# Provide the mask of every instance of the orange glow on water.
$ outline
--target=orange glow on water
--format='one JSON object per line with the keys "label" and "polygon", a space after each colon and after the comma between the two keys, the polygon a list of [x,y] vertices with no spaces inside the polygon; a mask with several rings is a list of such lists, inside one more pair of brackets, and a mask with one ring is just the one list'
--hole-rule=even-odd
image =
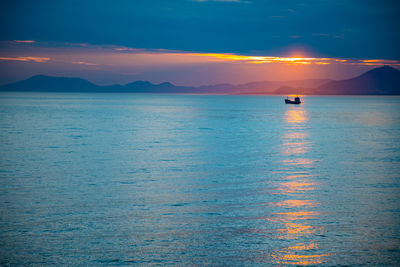
{"label": "orange glow on water", "polygon": [[308,118],[307,114],[304,110],[300,109],[288,109],[285,114],[285,118],[288,123],[303,123],[308,120]]}
{"label": "orange glow on water", "polygon": [[278,190],[280,190],[282,194],[288,194],[297,193],[303,191],[310,191],[315,190],[315,186],[318,184],[313,182],[299,181],[294,181],[292,182],[280,183],[280,186]]}
{"label": "orange glow on water", "polygon": [[[304,139],[309,135],[303,131],[299,131],[293,127],[291,127],[290,130],[283,135],[282,138],[284,142],[282,145],[282,153],[286,155],[290,155],[303,154],[307,152],[309,147],[311,146],[311,142],[305,142]],[[285,112],[285,119],[288,124],[292,126],[299,127],[303,123],[307,121],[308,117],[307,113],[304,109],[300,107],[293,108],[289,109]],[[308,164],[304,160],[308,160],[303,158],[298,160],[303,160],[303,163]]]}
{"label": "orange glow on water", "polygon": [[283,216],[281,218],[282,221],[288,221],[288,222],[300,220],[307,220],[315,218],[318,215],[320,215],[320,213],[315,211],[297,211],[293,212],[283,212],[275,213],[279,216]]}
{"label": "orange glow on water", "polygon": [[[285,200],[277,203],[276,205],[282,207],[290,208],[299,207],[305,207],[303,206],[310,207],[314,207],[319,205],[320,204],[313,202],[315,201],[307,200],[295,199],[291,199],[289,200]],[[278,212],[277,214],[279,214]]]}
{"label": "orange glow on water", "polygon": [[305,255],[287,254],[285,255],[278,255],[274,257],[276,261],[278,264],[293,265],[309,265],[313,264],[313,265],[322,263],[324,258],[332,254],[325,254]]}
{"label": "orange glow on water", "polygon": [[[319,254],[310,254],[311,250],[314,250],[319,248],[318,244],[314,242],[309,244],[299,243],[294,246],[290,246],[276,253],[272,254],[272,256],[278,264],[293,265],[311,265],[320,264],[324,262],[325,258],[332,255],[331,253]],[[305,256],[298,253],[307,253]]]}
{"label": "orange glow on water", "polygon": [[319,247],[317,243],[312,243],[307,245],[307,244],[300,243],[298,244],[297,245],[288,247],[289,250],[306,250],[315,249]]}
{"label": "orange glow on water", "polygon": [[303,178],[312,177],[312,175],[308,174],[303,174],[299,173],[301,174],[294,174],[288,175],[283,177],[282,179],[290,180],[294,179]]}
{"label": "orange glow on water", "polygon": [[289,132],[285,134],[282,137],[282,139],[303,139],[308,136],[308,134],[304,132]]}
{"label": "orange glow on water", "polygon": [[283,160],[282,163],[284,163],[286,165],[310,165],[317,160],[313,160],[305,158],[296,158],[298,159],[293,159]]}
{"label": "orange glow on water", "polygon": [[[276,231],[279,233],[279,238],[284,239],[290,242],[298,240],[308,240],[321,231],[324,228],[313,224],[314,220],[322,214],[314,209],[322,204],[314,200],[309,199],[319,184],[312,178],[316,176],[309,172],[310,168],[319,159],[312,159],[307,156],[308,151],[313,147],[313,143],[305,125],[309,119],[307,112],[303,106],[293,107],[288,105],[284,118],[286,122],[282,136],[281,153],[284,157],[280,161],[286,175],[280,178],[276,194],[284,196],[282,200],[270,204],[281,209],[273,213],[274,217],[269,220],[282,226]],[[283,265],[309,265],[322,264],[330,254],[319,254],[315,251],[319,248],[318,242],[312,241],[309,243],[298,243],[290,245],[283,249],[274,251],[271,256],[276,264]],[[296,196],[296,199],[287,199],[289,196]]]}
{"label": "orange glow on water", "polygon": [[278,231],[286,235],[280,237],[280,238],[287,239],[293,239],[297,237],[298,236],[302,236],[314,233],[316,230],[316,228],[312,226],[298,223],[288,222],[289,223],[284,223],[282,224],[286,227],[282,229],[278,229]]}
{"label": "orange glow on water", "polygon": [[289,142],[283,144],[284,148],[283,152],[281,153],[289,155],[294,154],[302,154],[307,152],[308,151],[306,148],[307,143],[305,142]]}
{"label": "orange glow on water", "polygon": [[286,248],[276,252],[271,255],[277,264],[290,265],[300,265],[304,266],[309,265],[322,264],[326,257],[333,255],[329,253],[321,254],[312,254],[312,250],[315,250],[319,248],[319,245],[314,242],[309,244],[299,243],[293,246],[290,246]]}

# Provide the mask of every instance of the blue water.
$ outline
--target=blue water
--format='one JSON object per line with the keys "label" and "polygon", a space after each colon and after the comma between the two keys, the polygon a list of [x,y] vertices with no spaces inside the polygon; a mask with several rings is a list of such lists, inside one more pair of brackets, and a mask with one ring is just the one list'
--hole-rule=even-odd
{"label": "blue water", "polygon": [[304,97],[302,105],[285,105],[281,96],[216,96],[119,94],[1,93],[0,101],[0,265],[54,265],[87,266],[105,265],[242,266],[319,265],[328,266],[400,266],[400,98],[367,96],[325,97]]}

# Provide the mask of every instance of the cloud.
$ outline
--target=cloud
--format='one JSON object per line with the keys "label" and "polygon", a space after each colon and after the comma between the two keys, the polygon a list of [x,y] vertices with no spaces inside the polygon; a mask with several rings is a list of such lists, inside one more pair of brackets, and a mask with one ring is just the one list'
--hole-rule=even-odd
{"label": "cloud", "polygon": [[34,43],[37,41],[33,40],[14,40],[11,42],[18,43]]}
{"label": "cloud", "polygon": [[[302,53],[296,53],[289,56],[279,56],[249,55],[230,53],[207,53],[161,49],[149,49],[108,45],[104,46],[91,45],[82,43],[78,45],[69,43],[55,43],[51,44],[38,42],[35,47],[31,52],[37,51],[41,55],[21,56],[15,51],[10,54],[3,54],[0,60],[9,61],[37,62],[40,63],[50,61],[89,66],[104,66],[109,65],[130,67],[128,66],[153,66],[180,65],[210,63],[214,62],[221,63],[227,63],[262,64],[277,63],[293,65],[307,65],[311,64],[318,65],[341,64],[354,65],[369,65],[374,66],[389,65],[400,66],[400,60],[376,59],[360,59],[338,58],[318,57],[306,56]],[[297,36],[291,36],[294,38],[301,38]],[[326,34],[318,33],[318,36]],[[19,51],[24,53],[24,50]]]}
{"label": "cloud", "polygon": [[114,49],[117,51],[130,51],[130,52],[134,51],[138,51],[138,49],[132,48],[122,47],[118,47]]}
{"label": "cloud", "polygon": [[27,47],[31,45],[35,45],[37,42],[34,40],[0,40],[0,47],[11,47],[22,46]]}
{"label": "cloud", "polygon": [[391,65],[400,66],[400,61],[396,60],[391,60],[375,59],[372,59],[368,60],[358,60],[360,61],[354,64],[364,65],[379,66],[387,65]]}
{"label": "cloud", "polygon": [[82,61],[74,61],[70,63],[76,64],[90,66],[98,66],[98,64],[88,62]]}
{"label": "cloud", "polygon": [[47,62],[51,60],[51,58],[47,57],[0,57],[0,60],[11,61],[16,61],[31,62],[35,62],[40,63]]}
{"label": "cloud", "polygon": [[339,64],[362,65],[373,65],[377,66],[384,65],[391,65],[400,66],[400,61],[396,60],[376,59],[370,59],[366,60],[360,59],[351,59],[329,58],[303,57],[282,57],[260,56],[250,56],[230,54],[210,53],[193,53],[189,55],[205,57],[219,61],[239,61],[247,63],[255,64],[276,63],[283,63],[293,65],[303,65],[314,64],[318,65]]}
{"label": "cloud", "polygon": [[127,83],[136,80],[147,80],[159,83],[167,81],[183,85],[194,85],[223,83],[227,82],[237,84],[260,80],[291,80],[307,78],[326,78],[337,79],[350,78],[359,74],[363,71],[383,65],[400,66],[400,60],[391,59],[367,58],[356,59],[352,58],[317,57],[311,52],[298,48],[294,48],[286,53],[274,53],[266,54],[262,52],[252,54],[242,53],[212,53],[208,52],[142,48],[116,45],[101,45],[46,42],[37,42],[33,45],[16,45],[9,47],[2,47],[0,55],[0,66],[3,70],[0,74],[0,84],[2,78],[4,83],[12,77],[24,78],[29,75],[36,74],[79,76],[102,84],[121,83]]}

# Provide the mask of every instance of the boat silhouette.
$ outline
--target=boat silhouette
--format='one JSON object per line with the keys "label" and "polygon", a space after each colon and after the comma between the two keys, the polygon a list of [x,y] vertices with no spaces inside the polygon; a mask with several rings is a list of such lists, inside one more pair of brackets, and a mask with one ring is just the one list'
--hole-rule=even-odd
{"label": "boat silhouette", "polygon": [[285,103],[288,104],[300,104],[301,102],[299,97],[298,96],[293,99],[295,100],[291,100],[287,97],[285,100]]}

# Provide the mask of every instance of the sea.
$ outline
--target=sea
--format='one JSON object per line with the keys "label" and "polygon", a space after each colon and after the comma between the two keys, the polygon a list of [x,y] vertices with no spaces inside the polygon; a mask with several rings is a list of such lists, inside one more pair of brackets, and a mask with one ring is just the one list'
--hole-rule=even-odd
{"label": "sea", "polygon": [[0,93],[0,266],[400,266],[400,96],[303,96],[301,105],[286,105],[282,96],[137,94],[21,93]]}

